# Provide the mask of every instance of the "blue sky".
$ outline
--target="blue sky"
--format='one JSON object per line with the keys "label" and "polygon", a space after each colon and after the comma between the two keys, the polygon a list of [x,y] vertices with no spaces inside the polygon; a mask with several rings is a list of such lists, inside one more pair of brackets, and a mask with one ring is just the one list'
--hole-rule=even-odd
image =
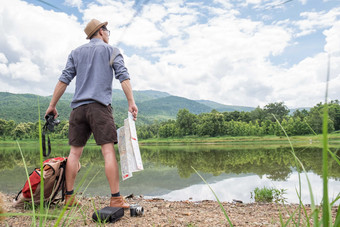
{"label": "blue sky", "polygon": [[[15,93],[32,93],[42,95],[51,95],[55,85],[66,62],[67,56],[72,49],[87,42],[83,30],[87,22],[93,18],[109,22],[108,27],[111,32],[109,45],[118,46],[124,55],[126,65],[130,73],[132,86],[136,90],[157,90],[192,99],[204,99],[230,105],[263,106],[272,102],[283,102],[290,108],[313,106],[324,100],[328,55],[331,60],[329,91],[329,100],[339,99],[340,81],[340,0],[231,0],[191,1],[176,0],[170,1],[157,0],[131,1],[99,0],[95,1],[65,0],[3,0],[0,6],[0,30],[2,34],[0,38],[0,90]],[[74,81],[66,91],[74,92]],[[114,88],[120,88],[119,81],[114,81]],[[56,7],[48,6],[46,2]]]}

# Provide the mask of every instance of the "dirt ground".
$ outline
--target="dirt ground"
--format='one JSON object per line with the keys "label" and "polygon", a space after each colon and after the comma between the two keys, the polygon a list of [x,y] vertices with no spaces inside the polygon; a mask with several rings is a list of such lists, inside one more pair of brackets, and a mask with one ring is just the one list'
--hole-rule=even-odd
{"label": "dirt ground", "polygon": [[[126,199],[130,204],[140,204],[144,209],[144,215],[136,217],[130,217],[130,210],[126,209],[122,218],[113,224],[109,223],[101,226],[132,226],[134,227],[141,226],[229,226],[228,222],[217,201],[202,201],[198,202],[190,201],[165,201],[161,199],[145,199],[140,196],[131,197]],[[280,217],[285,221],[289,220],[292,214],[300,208],[297,204],[283,205],[268,203],[246,203],[233,202],[231,203],[222,203],[222,204],[234,226],[281,226]],[[82,205],[81,209],[72,209],[67,211],[64,216],[69,215],[81,218],[77,220],[68,220],[63,224],[59,226],[100,226],[91,219],[94,209],[94,205],[98,210],[109,205],[109,197],[94,197],[92,198],[80,198]],[[4,220],[0,219],[0,226],[32,226],[32,217],[26,216],[15,215],[13,216],[7,216]],[[25,210],[21,208],[14,208],[12,205],[14,195],[3,195],[3,202],[0,207],[0,212],[3,208],[7,213],[31,213],[33,210]],[[57,205],[49,209],[49,214],[59,214],[63,207]],[[49,219],[45,226],[53,226],[57,219]],[[301,226],[306,226],[306,219],[304,214],[301,219]],[[338,208],[332,207],[332,216],[335,217]],[[293,217],[294,222],[298,221],[298,216],[296,213]],[[310,215],[310,207],[305,205],[308,215]],[[288,226],[293,226],[292,220]],[[311,225],[313,220],[308,220]],[[76,215],[69,214],[74,212]]]}

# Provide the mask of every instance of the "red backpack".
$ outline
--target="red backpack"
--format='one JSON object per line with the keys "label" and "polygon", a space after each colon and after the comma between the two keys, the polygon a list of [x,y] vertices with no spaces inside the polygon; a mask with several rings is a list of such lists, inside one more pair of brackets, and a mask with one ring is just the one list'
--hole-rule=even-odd
{"label": "red backpack", "polygon": [[[66,189],[65,184],[65,171],[67,159],[66,157],[56,157],[44,161],[43,164],[44,191],[44,202],[48,202],[51,203],[61,199],[62,202],[64,199],[64,194]],[[41,175],[40,177],[41,171],[38,167],[29,175],[29,179],[31,186],[35,205],[40,203],[40,195],[41,187],[40,189]],[[14,206],[17,207],[22,206],[26,203],[30,203],[32,202],[30,189],[28,179],[23,188],[14,199]],[[79,162],[78,171],[81,167]],[[61,195],[58,196],[59,191]]]}

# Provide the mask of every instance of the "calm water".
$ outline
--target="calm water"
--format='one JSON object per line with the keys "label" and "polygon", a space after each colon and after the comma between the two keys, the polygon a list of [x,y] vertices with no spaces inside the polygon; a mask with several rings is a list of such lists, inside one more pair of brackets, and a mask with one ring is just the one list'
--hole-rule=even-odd
{"label": "calm water", "polygon": [[[203,176],[213,189],[221,201],[231,202],[234,198],[246,202],[252,202],[251,193],[256,187],[262,188],[263,186],[280,189],[287,189],[285,197],[289,203],[298,203],[297,191],[299,179],[297,168],[289,147],[263,147],[252,145],[243,146],[239,145],[232,146],[223,144],[207,144],[203,145],[141,146],[141,150],[144,167],[143,171],[135,173],[132,178],[120,182],[121,193],[125,195],[130,194],[162,198],[169,200],[191,200],[196,201],[209,199],[214,200],[213,194],[191,167],[195,168]],[[85,149],[81,160],[82,168],[77,178],[78,183],[83,175],[88,172],[82,191],[87,187],[84,194],[88,196],[108,196],[110,192],[104,171],[103,160],[99,147],[90,144]],[[19,191],[25,182],[26,177],[19,150],[16,145],[9,144],[0,146],[0,191],[7,193],[15,193]],[[296,154],[303,164],[308,173],[307,174],[313,188],[313,192],[316,203],[320,203],[322,198],[322,175],[321,149],[313,147],[295,148]],[[340,166],[331,159],[329,166],[329,194],[331,200],[340,192]],[[30,173],[39,164],[38,146],[22,144],[21,147]],[[69,146],[61,144],[52,144],[52,157],[68,155]],[[306,175],[302,172],[302,203],[310,203],[310,197],[306,180]]]}

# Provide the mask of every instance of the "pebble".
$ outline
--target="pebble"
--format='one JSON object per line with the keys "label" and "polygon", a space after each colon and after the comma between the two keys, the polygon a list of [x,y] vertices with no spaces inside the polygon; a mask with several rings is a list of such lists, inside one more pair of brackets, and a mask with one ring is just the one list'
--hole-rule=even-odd
{"label": "pebble", "polygon": [[159,210],[158,207],[153,207],[152,209],[151,207],[151,212],[157,212]]}

